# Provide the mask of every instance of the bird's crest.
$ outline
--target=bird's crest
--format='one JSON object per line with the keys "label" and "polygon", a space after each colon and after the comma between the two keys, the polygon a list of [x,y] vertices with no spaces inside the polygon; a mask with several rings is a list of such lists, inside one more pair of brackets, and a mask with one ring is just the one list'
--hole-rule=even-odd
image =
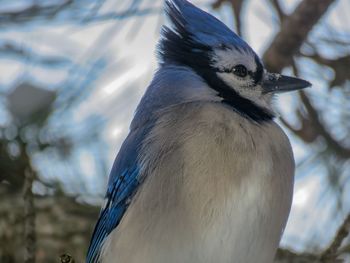
{"label": "bird's crest", "polygon": [[167,60],[167,52],[171,54],[175,52],[182,54],[189,52],[211,51],[214,48],[224,48],[227,46],[235,48],[238,50],[247,51],[252,51],[248,44],[232,31],[223,23],[213,16],[197,7],[185,0],[166,0],[165,11],[172,24],[172,29],[164,26],[162,32],[162,38],[160,42],[160,55],[163,60]]}

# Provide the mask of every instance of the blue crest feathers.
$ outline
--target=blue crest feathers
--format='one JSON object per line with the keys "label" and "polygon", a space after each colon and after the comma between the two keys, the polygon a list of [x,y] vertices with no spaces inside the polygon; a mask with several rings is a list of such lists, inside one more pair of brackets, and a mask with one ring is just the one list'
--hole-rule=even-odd
{"label": "blue crest feathers", "polygon": [[166,5],[165,10],[173,25],[174,26],[173,31],[177,34],[183,37],[183,34],[190,35],[193,40],[204,45],[212,47],[217,47],[221,45],[231,45],[237,48],[246,48],[250,49],[249,45],[226,26],[226,25],[216,18],[208,13],[202,10],[185,0],[166,0]]}

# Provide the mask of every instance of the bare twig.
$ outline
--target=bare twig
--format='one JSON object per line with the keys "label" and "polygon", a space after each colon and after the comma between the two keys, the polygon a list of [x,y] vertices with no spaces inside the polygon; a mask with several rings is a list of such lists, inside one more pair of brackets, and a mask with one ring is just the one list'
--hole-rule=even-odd
{"label": "bare twig", "polygon": [[10,41],[0,41],[0,55],[4,57],[8,57],[17,60],[21,60],[30,61],[39,65],[47,67],[50,66],[56,67],[67,66],[71,64],[72,62],[70,59],[62,56],[47,56],[39,54],[32,50],[30,47],[23,45],[23,43],[18,43],[8,40]]}
{"label": "bare twig", "polygon": [[277,252],[274,263],[319,263],[318,256],[314,254],[306,253],[296,253],[287,249],[285,249],[279,248]]}
{"label": "bare twig", "polygon": [[35,218],[35,214],[34,199],[32,191],[32,187],[34,176],[33,172],[28,169],[25,172],[24,195],[23,193],[24,201],[24,220],[25,246],[24,263],[35,263],[36,241]]}
{"label": "bare twig", "polygon": [[64,1],[50,5],[45,5],[35,4],[28,6],[23,9],[12,11],[4,11],[0,10],[0,18],[1,26],[10,23],[10,24],[26,22],[31,20],[36,17],[51,18],[57,15],[58,13],[67,8],[73,3],[73,0],[64,0]]}
{"label": "bare twig", "polygon": [[279,249],[276,254],[275,263],[339,263],[344,262],[336,257],[340,256],[344,251],[340,249],[341,245],[345,238],[349,236],[350,230],[350,213],[340,227],[331,244],[320,256],[315,254],[305,253],[296,253],[287,249]]}
{"label": "bare twig", "polygon": [[306,109],[307,110],[309,119],[312,125],[314,131],[316,131],[319,135],[323,137],[329,147],[341,158],[346,159],[350,158],[350,149],[347,148],[335,139],[333,137],[327,130],[325,126],[319,117],[317,111],[313,105],[312,104],[306,93],[302,91],[299,92],[301,100]]}
{"label": "bare twig", "polygon": [[89,23],[106,21],[111,20],[121,20],[126,19],[132,17],[141,17],[153,15],[157,15],[161,14],[162,10],[161,8],[132,8],[134,9],[129,9],[125,11],[119,12],[110,12],[102,14],[92,17],[87,20],[84,20],[84,22]]}
{"label": "bare twig", "polygon": [[349,236],[350,228],[350,213],[346,218],[343,223],[338,230],[338,231],[333,241],[329,247],[322,253],[321,258],[321,262],[326,263],[330,262],[328,263],[334,262],[339,254],[338,251],[344,239],[348,236]]}
{"label": "bare twig", "polygon": [[321,65],[324,65],[329,67],[333,70],[335,74],[334,78],[331,82],[330,84],[330,88],[334,87],[335,86],[340,86],[350,79],[349,71],[348,70],[350,66],[350,55],[348,54],[347,54],[343,56],[332,59],[325,58],[323,57],[315,51],[315,53],[311,55],[303,54],[304,57],[307,57],[311,59]]}

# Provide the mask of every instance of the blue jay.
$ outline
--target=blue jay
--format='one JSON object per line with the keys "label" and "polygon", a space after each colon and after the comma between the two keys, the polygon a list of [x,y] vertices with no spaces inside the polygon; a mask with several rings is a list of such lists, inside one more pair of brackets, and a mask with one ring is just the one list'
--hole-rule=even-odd
{"label": "blue jay", "polygon": [[260,59],[249,45],[218,20],[185,0],[166,0],[166,11],[173,27],[163,27],[159,44],[159,68],[138,107],[130,127],[130,131],[117,156],[110,174],[105,204],[102,209],[92,237],[87,257],[87,263],[258,263],[268,263],[272,262],[288,217],[292,200],[294,172],[294,158],[288,138],[274,120],[275,113],[271,102],[274,94],[309,87],[311,83],[300,79],[267,72]]}

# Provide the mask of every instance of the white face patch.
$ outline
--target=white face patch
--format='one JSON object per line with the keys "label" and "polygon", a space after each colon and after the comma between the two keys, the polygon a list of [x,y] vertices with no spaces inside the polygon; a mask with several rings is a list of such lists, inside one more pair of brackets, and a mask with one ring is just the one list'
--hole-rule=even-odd
{"label": "white face patch", "polygon": [[214,53],[213,66],[219,69],[230,69],[237,65],[241,64],[245,66],[248,70],[249,71],[255,72],[257,68],[257,66],[255,60],[255,54],[250,50],[246,49],[242,49],[238,50],[235,48],[227,48],[225,49],[219,48],[214,50]]}
{"label": "white face patch", "polygon": [[230,87],[234,90],[241,96],[248,99],[265,108],[271,109],[271,96],[263,95],[261,85],[256,85],[253,78],[249,74],[243,78],[236,75],[232,72],[224,72],[232,69],[238,65],[242,65],[246,67],[249,72],[256,72],[257,70],[256,56],[254,52],[248,49],[242,49],[238,50],[232,47],[224,48],[218,48],[214,50],[214,57],[212,61],[212,66],[223,72],[217,72],[217,76],[221,79]]}

